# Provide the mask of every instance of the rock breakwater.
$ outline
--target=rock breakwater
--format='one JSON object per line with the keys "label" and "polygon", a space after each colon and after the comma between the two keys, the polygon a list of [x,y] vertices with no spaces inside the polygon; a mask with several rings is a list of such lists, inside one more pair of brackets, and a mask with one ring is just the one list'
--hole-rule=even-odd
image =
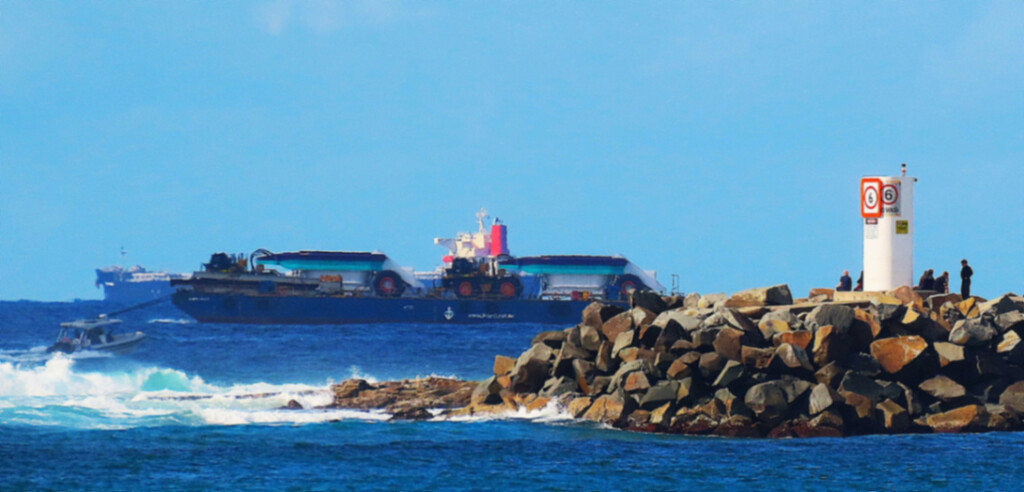
{"label": "rock breakwater", "polygon": [[[964,300],[955,294],[925,296],[907,287],[884,293],[838,292],[814,289],[808,298],[794,301],[785,284],[724,295],[663,297],[649,292],[635,294],[630,309],[595,303],[587,307],[578,326],[538,334],[529,349],[517,357],[496,356],[492,377],[469,386],[466,382],[435,383],[447,389],[446,397],[398,399],[381,404],[367,395],[361,408],[395,407],[414,419],[430,415],[416,409],[445,408],[444,415],[495,413],[543,407],[556,401],[575,417],[635,431],[756,437],[840,436],[877,433],[970,432],[1024,429],[1024,298],[1008,294],[990,301],[975,297]],[[346,406],[371,388],[349,381],[335,387],[335,406]]]}

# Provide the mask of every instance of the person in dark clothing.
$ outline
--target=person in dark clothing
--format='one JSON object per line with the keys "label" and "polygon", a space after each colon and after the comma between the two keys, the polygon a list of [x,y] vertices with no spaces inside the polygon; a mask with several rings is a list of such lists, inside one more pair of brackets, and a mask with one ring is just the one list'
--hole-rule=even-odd
{"label": "person in dark clothing", "polygon": [[848,270],[844,270],[843,275],[841,276],[839,284],[835,288],[836,291],[852,291],[852,280],[849,274]]}
{"label": "person in dark clothing", "polygon": [[945,271],[940,276],[935,279],[934,285],[933,289],[939,293],[948,293],[949,273]]}
{"label": "person in dark clothing", "polygon": [[973,272],[966,259],[961,260],[962,269],[960,273],[961,281],[961,295],[964,300],[970,297],[971,279]]}
{"label": "person in dark clothing", "polygon": [[863,291],[863,286],[864,274],[863,269],[860,273],[859,277],[853,290],[858,292]]}
{"label": "person in dark clothing", "polygon": [[929,290],[929,291],[934,289],[935,280],[932,269],[927,269],[929,270],[925,270],[919,280],[918,290]]}

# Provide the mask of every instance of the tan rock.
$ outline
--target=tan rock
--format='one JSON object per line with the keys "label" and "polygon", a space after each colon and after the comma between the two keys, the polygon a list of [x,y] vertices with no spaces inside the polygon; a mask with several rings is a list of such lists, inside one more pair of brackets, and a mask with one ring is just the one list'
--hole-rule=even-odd
{"label": "tan rock", "polygon": [[544,408],[551,402],[551,398],[547,397],[537,397],[529,403],[526,407],[526,411],[536,411],[540,410]]}
{"label": "tan rock", "polygon": [[584,396],[575,398],[570,401],[567,407],[568,412],[575,418],[580,418],[590,407],[592,403],[592,398]]}
{"label": "tan rock", "polygon": [[673,414],[671,413],[672,403],[665,403],[665,404],[655,409],[650,412],[650,423],[656,425],[667,425]]}
{"label": "tan rock", "polygon": [[871,354],[880,364],[885,371],[891,374],[895,374],[912,362],[926,350],[928,343],[920,336],[904,336],[879,339],[873,342],[870,347]]}
{"label": "tan rock", "polygon": [[1002,354],[1011,353],[1021,345],[1021,337],[1014,331],[1010,330],[1005,333],[997,346],[997,352]]}
{"label": "tan rock", "polygon": [[812,288],[809,292],[808,298],[813,298],[822,296],[828,301],[833,301],[834,297],[835,290],[828,288]]}
{"label": "tan rock", "polygon": [[515,366],[516,360],[510,357],[496,355],[493,366],[493,372],[495,376],[500,376],[508,374],[513,368]]}
{"label": "tan rock", "polygon": [[758,328],[762,335],[767,340],[771,340],[774,335],[779,333],[783,333],[791,331],[791,327],[786,321],[779,319],[767,319],[762,321],[758,324]]}
{"label": "tan rock", "polygon": [[713,347],[717,353],[728,359],[739,361],[741,355],[742,339],[744,335],[743,331],[734,328],[726,327],[719,331],[713,343]]}
{"label": "tan rock", "polygon": [[786,343],[777,347],[774,355],[769,363],[769,367],[777,371],[783,372],[802,369],[813,372],[814,369],[805,351],[799,347]]}
{"label": "tan rock", "polygon": [[891,432],[902,432],[910,425],[910,419],[908,413],[902,406],[901,406],[889,398],[875,406],[883,415],[885,429]]}
{"label": "tan rock", "polygon": [[965,388],[955,381],[943,375],[939,375],[924,381],[918,386],[921,390],[935,398],[945,401],[956,399],[965,396],[966,392]]}
{"label": "tan rock", "polygon": [[971,298],[966,299],[957,304],[958,309],[965,317],[970,318],[976,317],[980,315],[980,311],[975,298],[971,297]]}
{"label": "tan rock", "polygon": [[849,352],[850,341],[849,337],[846,333],[841,332],[831,325],[826,325],[819,328],[814,334],[814,341],[812,351],[814,363],[820,367],[826,365],[830,362],[843,359]]}
{"label": "tan rock", "polygon": [[774,349],[766,348],[762,349],[753,347],[743,346],[741,349],[741,354],[740,361],[747,367],[759,370],[763,370],[768,367],[774,353]]}
{"label": "tan rock", "polygon": [[901,305],[904,303],[899,299],[882,292],[872,291],[856,292],[858,291],[840,292],[836,291],[834,295],[834,302],[872,301],[876,301],[880,303]]}
{"label": "tan rock", "polygon": [[777,333],[772,339],[772,343],[776,347],[784,343],[788,343],[806,350],[814,338],[814,333],[806,330],[800,330],[796,331]]}
{"label": "tan rock", "polygon": [[978,405],[968,405],[938,414],[929,415],[924,419],[927,426],[931,427],[934,432],[959,432],[979,430],[983,429],[988,423],[988,415],[985,407]]}
{"label": "tan rock", "polygon": [[603,395],[594,401],[590,407],[584,414],[582,418],[591,421],[614,425],[621,419],[624,405],[621,401],[617,401],[612,395]]}
{"label": "tan rock", "polygon": [[919,309],[923,309],[923,300],[910,286],[901,286],[886,293],[886,294],[894,298],[899,299],[901,303],[905,305],[910,304]]}
{"label": "tan rock", "polygon": [[672,362],[669,368],[667,369],[665,374],[668,379],[682,379],[691,376],[692,372],[690,365],[686,363],[680,358]]}
{"label": "tan rock", "polygon": [[635,371],[628,374],[623,385],[624,390],[631,393],[633,392],[646,391],[651,386],[646,374],[640,371]]}
{"label": "tan rock", "polygon": [[630,362],[638,358],[639,349],[636,347],[626,347],[618,352],[618,357],[621,361],[626,362]]}
{"label": "tan rock", "polygon": [[877,338],[882,330],[880,325],[871,312],[860,308],[854,308],[854,318],[861,321],[868,325],[873,338]]}
{"label": "tan rock", "polygon": [[935,342],[933,347],[938,356],[940,367],[945,367],[949,364],[965,360],[964,347],[962,346],[947,342]]}
{"label": "tan rock", "polygon": [[632,315],[629,311],[625,311],[610,318],[601,327],[601,331],[607,340],[611,340],[614,341],[621,333],[634,329],[634,324]]}

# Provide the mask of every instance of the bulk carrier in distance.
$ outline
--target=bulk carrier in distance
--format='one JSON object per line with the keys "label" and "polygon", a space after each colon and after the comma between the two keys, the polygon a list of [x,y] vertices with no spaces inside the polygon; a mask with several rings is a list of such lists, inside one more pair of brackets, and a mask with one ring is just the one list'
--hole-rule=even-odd
{"label": "bulk carrier in distance", "polygon": [[307,251],[276,253],[261,249],[249,255],[218,253],[188,278],[172,279],[170,283],[178,289],[172,296],[173,304],[200,322],[278,324],[338,324],[399,322],[468,324],[507,323],[575,324],[586,306],[596,300],[625,307],[633,290],[665,291],[653,272],[645,271],[621,256],[558,255],[515,257],[508,252],[507,227],[496,218],[489,228],[485,227],[486,211],[477,214],[478,232],[457,234],[455,238],[434,238],[434,243],[447,249],[437,270],[418,273],[395,262],[383,252]]}

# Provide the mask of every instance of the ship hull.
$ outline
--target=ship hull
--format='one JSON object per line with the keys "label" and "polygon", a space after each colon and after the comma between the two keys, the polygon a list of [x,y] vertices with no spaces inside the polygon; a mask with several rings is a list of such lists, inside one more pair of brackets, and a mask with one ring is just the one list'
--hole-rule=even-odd
{"label": "ship hull", "polygon": [[171,286],[169,280],[155,280],[153,281],[142,281],[138,282],[128,281],[110,282],[103,285],[104,295],[104,300],[110,302],[123,304],[138,303],[148,301],[167,296],[173,293],[175,288]]}
{"label": "ship hull", "polygon": [[411,298],[276,296],[237,294],[204,293],[182,290],[172,296],[173,303],[183,311],[200,322],[260,324],[335,324],[402,323],[480,324],[501,323],[529,323],[563,325],[577,325],[584,309],[591,301],[559,300],[502,300]]}

